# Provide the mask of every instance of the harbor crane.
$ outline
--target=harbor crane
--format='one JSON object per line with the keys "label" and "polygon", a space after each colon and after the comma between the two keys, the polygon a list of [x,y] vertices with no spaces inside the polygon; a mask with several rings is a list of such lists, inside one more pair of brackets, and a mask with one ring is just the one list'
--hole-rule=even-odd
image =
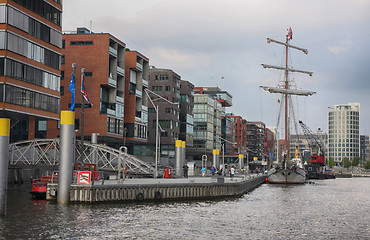
{"label": "harbor crane", "polygon": [[[313,133],[312,130],[301,121],[299,121],[299,122],[308,142],[309,146],[311,150],[310,161],[311,164],[317,164],[323,166],[325,165],[325,149],[324,145],[318,135]],[[317,151],[314,155],[314,149],[317,149]]]}

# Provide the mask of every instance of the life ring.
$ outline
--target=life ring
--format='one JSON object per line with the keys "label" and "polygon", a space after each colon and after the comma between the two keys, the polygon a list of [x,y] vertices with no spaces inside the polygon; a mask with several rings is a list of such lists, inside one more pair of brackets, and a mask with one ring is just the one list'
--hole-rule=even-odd
{"label": "life ring", "polygon": [[141,192],[136,195],[136,200],[139,201],[143,201],[144,199],[144,197],[143,192],[142,194]]}
{"label": "life ring", "polygon": [[155,200],[157,200],[157,201],[162,199],[162,195],[160,191],[156,191],[155,194]]}

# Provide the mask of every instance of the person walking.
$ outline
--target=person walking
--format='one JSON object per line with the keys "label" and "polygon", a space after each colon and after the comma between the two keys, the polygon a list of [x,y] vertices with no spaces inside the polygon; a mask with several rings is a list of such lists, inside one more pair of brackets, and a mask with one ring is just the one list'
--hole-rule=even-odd
{"label": "person walking", "polygon": [[233,166],[231,166],[230,171],[230,180],[233,181],[233,178],[235,174],[235,170]]}
{"label": "person walking", "polygon": [[184,178],[188,178],[188,170],[189,168],[186,163],[183,167],[183,170]]}
{"label": "person walking", "polygon": [[206,168],[204,165],[201,170],[202,172],[202,177],[205,177],[206,172]]}
{"label": "person walking", "polygon": [[213,166],[211,168],[212,176],[213,178],[216,171],[216,168]]}

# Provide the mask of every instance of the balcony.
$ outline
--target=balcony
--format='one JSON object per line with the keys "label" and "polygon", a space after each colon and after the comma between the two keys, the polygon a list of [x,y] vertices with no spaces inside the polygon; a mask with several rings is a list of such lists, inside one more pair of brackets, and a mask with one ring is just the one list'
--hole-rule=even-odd
{"label": "balcony", "polygon": [[137,97],[142,98],[142,91],[136,90],[136,92],[135,93]]}
{"label": "balcony", "polygon": [[117,67],[117,74],[118,74],[122,76],[124,76],[125,72],[126,71],[122,68],[118,66]]}
{"label": "balcony", "polygon": [[115,88],[117,87],[117,81],[114,79],[110,77],[108,77],[108,85],[109,85]]}
{"label": "balcony", "polygon": [[112,47],[109,46],[109,53],[116,57],[117,55],[117,50]]}
{"label": "balcony", "polygon": [[124,103],[124,98],[117,96],[116,97],[116,102]]}
{"label": "balcony", "polygon": [[142,79],[142,83],[143,87],[148,87],[148,81],[144,79]]}
{"label": "balcony", "polygon": [[107,110],[107,114],[110,115],[115,116],[116,114],[115,110],[111,109],[108,108]]}
{"label": "balcony", "polygon": [[136,69],[140,71],[144,70],[143,69],[142,63],[141,65],[140,63],[136,62]]}

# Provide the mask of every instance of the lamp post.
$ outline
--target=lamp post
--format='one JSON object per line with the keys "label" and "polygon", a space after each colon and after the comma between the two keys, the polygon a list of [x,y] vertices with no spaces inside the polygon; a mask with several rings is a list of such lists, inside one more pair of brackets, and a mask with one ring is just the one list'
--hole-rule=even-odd
{"label": "lamp post", "polygon": [[[158,176],[158,155],[161,153],[158,153],[159,149],[159,106],[157,103],[157,107],[154,103],[155,100],[160,99],[161,99],[169,103],[174,105],[178,105],[180,103],[174,103],[170,101],[158,94],[154,92],[153,92],[146,88],[144,90],[146,94],[154,108],[156,112],[156,132],[155,136],[156,140],[155,155],[155,169],[154,178],[157,178]],[[149,97],[149,92],[159,98],[152,100],[150,96]]]}

